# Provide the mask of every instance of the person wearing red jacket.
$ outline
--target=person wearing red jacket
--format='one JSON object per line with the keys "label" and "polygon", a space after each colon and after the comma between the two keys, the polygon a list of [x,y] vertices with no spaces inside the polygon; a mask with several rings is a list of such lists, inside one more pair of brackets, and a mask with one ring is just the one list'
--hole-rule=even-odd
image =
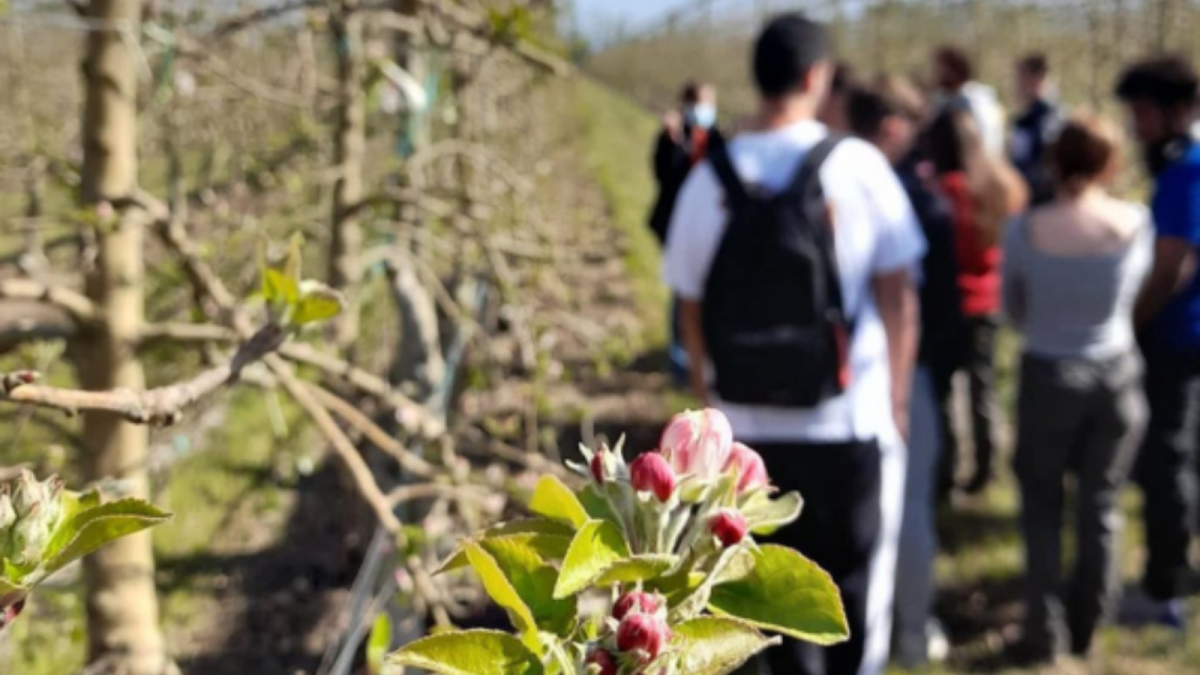
{"label": "person wearing red jacket", "polygon": [[[995,436],[994,356],[1001,304],[1001,261],[1000,234],[1006,222],[1025,208],[1029,194],[1019,174],[1005,160],[987,152],[974,117],[968,109],[951,107],[940,113],[930,126],[926,136],[927,151],[938,177],[938,184],[951,209],[963,313],[969,334],[965,367],[968,373],[971,407],[971,424],[975,455],[975,473],[964,488],[970,493],[977,493],[986,488],[992,477]],[[947,442],[942,465],[942,486],[945,493],[954,487],[956,448],[950,414],[950,395],[942,404],[944,432]]]}

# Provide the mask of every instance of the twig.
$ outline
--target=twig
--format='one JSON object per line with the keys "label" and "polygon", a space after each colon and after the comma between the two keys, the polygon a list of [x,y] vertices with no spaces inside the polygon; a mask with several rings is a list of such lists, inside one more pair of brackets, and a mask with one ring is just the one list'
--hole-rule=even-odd
{"label": "twig", "polygon": [[238,341],[237,334],[228,328],[219,325],[207,324],[166,323],[148,325],[142,328],[139,342],[141,346],[162,341],[181,342],[226,343]]}
{"label": "twig", "polygon": [[98,314],[92,302],[84,295],[68,288],[46,284],[27,279],[18,278],[0,279],[0,299],[34,300],[61,307],[76,321],[82,324],[93,325],[99,321]]}
{"label": "twig", "polygon": [[358,492],[374,513],[381,527],[394,534],[401,532],[401,523],[394,513],[386,496],[382,493],[369,468],[351,441],[337,424],[329,410],[320,403],[306,384],[296,377],[287,364],[273,355],[265,360],[284,388],[312,419],[322,433],[327,439],[355,485]]}
{"label": "twig", "polygon": [[394,458],[406,470],[421,477],[427,478],[435,475],[435,468],[430,463],[411,452],[401,443],[386,432],[367,416],[350,403],[319,386],[310,384],[309,388],[314,396],[319,401],[335,415],[364,435],[371,443]]}
{"label": "twig", "polygon": [[[402,503],[419,499],[427,499],[442,496],[460,498],[466,497],[469,493],[464,486],[442,483],[405,484],[395,488],[388,493],[387,498],[394,507]],[[474,498],[479,499],[475,494],[470,496]]]}
{"label": "twig", "polygon": [[424,407],[395,390],[388,382],[337,357],[321,352],[307,344],[291,343],[282,348],[279,353],[288,360],[310,366],[341,379],[360,391],[376,398],[395,411],[397,420],[404,429],[426,440],[434,440],[446,434],[445,424],[434,416]]}
{"label": "twig", "polygon": [[71,415],[84,411],[110,412],[121,416],[132,423],[156,426],[169,426],[178,422],[184,410],[225,386],[236,382],[241,371],[246,365],[259,360],[277,349],[285,338],[285,332],[273,325],[261,330],[237,352],[230,362],[204,371],[188,381],[141,392],[125,389],[106,391],[88,391],[68,389],[35,384],[40,376],[32,371],[21,371],[0,376],[0,398],[15,403],[59,410]]}

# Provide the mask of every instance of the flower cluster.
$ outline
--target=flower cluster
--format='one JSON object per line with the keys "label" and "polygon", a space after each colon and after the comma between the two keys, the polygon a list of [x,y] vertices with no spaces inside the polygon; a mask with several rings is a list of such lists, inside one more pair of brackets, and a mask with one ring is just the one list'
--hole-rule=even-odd
{"label": "flower cluster", "polygon": [[128,499],[104,503],[96,491],[81,494],[65,490],[62,481],[54,477],[39,482],[32,473],[22,470],[15,480],[0,484],[0,631],[4,630],[22,611],[30,592],[45,579],[67,565],[118,538],[132,534],[165,521],[169,515],[140,500]]}
{"label": "flower cluster", "polygon": [[506,655],[504,675],[725,675],[779,640],[772,633],[829,645],[846,638],[846,627],[838,592],[828,575],[799,553],[777,545],[756,543],[755,535],[767,535],[798,518],[802,503],[798,493],[776,494],[761,455],[735,440],[728,418],[714,409],[677,414],[664,430],[657,448],[626,463],[621,448],[583,449],[584,462],[571,467],[584,478],[584,485],[575,490],[553,476],[541,479],[528,505],[535,518],[496,525],[463,543],[439,573],[471,566],[516,626],[516,635],[471,631],[442,633],[411,643],[392,656],[392,663],[449,675],[482,672],[475,667],[500,652]]}
{"label": "flower cluster", "polygon": [[667,602],[663,596],[639,591],[632,591],[620,597],[613,606],[610,623],[615,623],[614,638],[594,645],[587,657],[586,664],[591,675],[616,675],[624,667],[638,672],[655,661],[665,650],[671,635],[667,620]]}
{"label": "flower cluster", "polygon": [[31,472],[23,470],[14,483],[0,485],[0,557],[19,567],[28,565],[39,560],[62,516],[61,496],[64,484],[54,477],[40,483]]}
{"label": "flower cluster", "polygon": [[657,450],[640,455],[626,467],[620,452],[604,448],[589,457],[587,473],[620,518],[635,553],[688,553],[678,550],[683,545],[698,553],[710,553],[742,543],[748,532],[750,523],[739,507],[773,492],[763,459],[757,452],[743,444],[734,442],[729,420],[719,410],[681,412],[672,419],[663,433]]}

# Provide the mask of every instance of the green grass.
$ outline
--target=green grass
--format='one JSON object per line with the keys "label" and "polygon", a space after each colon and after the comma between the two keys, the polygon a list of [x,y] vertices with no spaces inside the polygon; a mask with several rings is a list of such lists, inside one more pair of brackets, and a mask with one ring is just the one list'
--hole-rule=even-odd
{"label": "green grass", "polygon": [[644,329],[642,349],[665,345],[667,338],[663,317],[668,295],[661,282],[659,245],[647,224],[655,189],[650,163],[651,150],[657,131],[656,119],[630,100],[588,79],[580,78],[573,83],[577,116],[582,127],[586,163],[604,194],[610,212],[612,228],[624,239],[626,268],[631,279]]}

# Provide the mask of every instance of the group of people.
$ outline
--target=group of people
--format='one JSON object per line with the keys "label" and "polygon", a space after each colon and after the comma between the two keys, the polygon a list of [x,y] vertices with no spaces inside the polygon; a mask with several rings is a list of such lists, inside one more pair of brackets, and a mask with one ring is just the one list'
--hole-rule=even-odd
{"label": "group of people", "polygon": [[[1048,664],[1064,654],[1088,655],[1097,626],[1110,616],[1117,595],[1121,490],[1132,475],[1144,494],[1147,553],[1143,589],[1158,605],[1160,623],[1184,632],[1186,598],[1200,589],[1190,555],[1200,518],[1200,275],[1195,275],[1200,239],[1200,144],[1192,139],[1200,82],[1187,60],[1163,55],[1130,66],[1115,85],[1154,187],[1150,208],[1112,196],[1108,189],[1126,163],[1121,127],[1092,113],[1067,114],[1054,99],[1048,59],[1035,53],[1015,63],[1016,92],[1023,110],[1008,122],[992,89],[975,81],[969,56],[949,45],[933,53],[931,85],[924,89],[899,76],[880,76],[867,83],[836,63],[826,27],[793,12],[770,20],[755,42],[752,65],[760,112],[727,137],[718,129],[714,88],[698,83],[684,89],[681,110],[668,116],[654,156],[662,192],[651,221],[665,248],[665,277],[673,293],[673,366],[705,404],[725,411],[738,438],[759,450],[780,488],[801,490],[807,504],[800,522],[776,535],[829,570],[841,589],[852,638],[828,650],[795,643],[768,653],[773,674],[876,675],[891,657],[912,668],[930,659],[937,499],[955,489],[978,493],[992,478],[995,441],[994,348],[1002,318],[1023,337],[1015,420],[1014,469],[1019,482],[1026,565],[1024,631],[1011,656],[1023,664]],[[951,406],[952,381],[965,370],[970,391],[975,471],[959,486]],[[1074,567],[1063,595],[1063,525],[1068,486],[1073,486]]]}

